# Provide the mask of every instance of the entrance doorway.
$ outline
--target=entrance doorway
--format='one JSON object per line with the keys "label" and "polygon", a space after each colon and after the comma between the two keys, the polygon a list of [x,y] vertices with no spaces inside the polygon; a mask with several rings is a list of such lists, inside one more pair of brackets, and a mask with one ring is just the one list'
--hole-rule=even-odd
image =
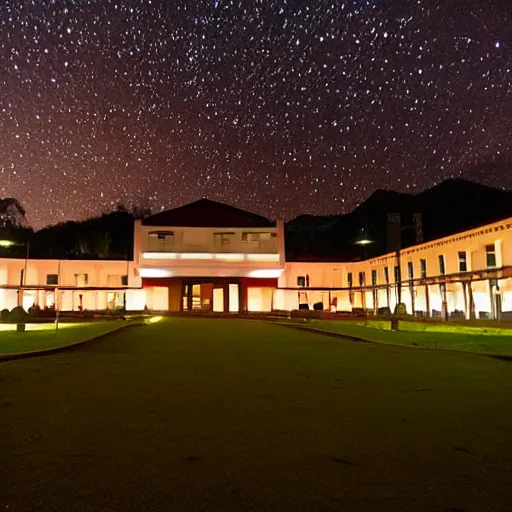
{"label": "entrance doorway", "polygon": [[229,279],[217,278],[209,278],[212,280],[205,281],[194,279],[187,279],[183,281],[181,302],[182,311],[187,312],[189,311],[223,313],[228,312],[235,313],[240,311],[240,288],[239,283],[233,282]]}

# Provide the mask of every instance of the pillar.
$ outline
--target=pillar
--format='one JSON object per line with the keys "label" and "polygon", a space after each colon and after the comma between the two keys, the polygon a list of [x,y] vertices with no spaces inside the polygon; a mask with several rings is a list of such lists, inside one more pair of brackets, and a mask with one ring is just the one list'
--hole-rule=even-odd
{"label": "pillar", "polygon": [[476,311],[472,287],[472,283],[470,280],[467,285],[468,296],[469,308],[469,319],[473,321],[476,317]]}

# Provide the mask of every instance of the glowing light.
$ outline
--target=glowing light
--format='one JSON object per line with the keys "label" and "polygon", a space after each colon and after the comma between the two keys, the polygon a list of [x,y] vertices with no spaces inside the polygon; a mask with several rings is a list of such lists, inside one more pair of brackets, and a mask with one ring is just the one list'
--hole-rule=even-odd
{"label": "glowing light", "polygon": [[368,239],[362,239],[355,242],[358,245],[368,245],[373,243],[373,241]]}
{"label": "glowing light", "polygon": [[279,278],[283,271],[283,269],[258,269],[260,270],[256,270],[249,272],[249,277],[260,278]]}
{"label": "glowing light", "polygon": [[181,259],[188,259],[186,260],[192,259],[190,260],[198,259],[205,260],[209,259],[213,259],[213,254],[211,253],[181,253]]}
{"label": "glowing light", "polygon": [[231,261],[243,261],[244,257],[244,254],[230,253],[226,253],[222,254],[216,254],[214,255],[214,259],[218,260]]}
{"label": "glowing light", "polygon": [[152,324],[152,323],[156,323],[162,320],[163,318],[163,316],[154,316],[149,319],[148,322]]}
{"label": "glowing light", "polygon": [[277,254],[247,254],[247,260],[249,261],[270,262],[278,262],[279,260],[279,254],[275,253]]}
{"label": "glowing light", "polygon": [[211,260],[213,259],[221,261],[242,261],[275,262],[279,262],[279,254],[255,254],[233,253],[182,253],[160,252],[143,252],[143,259],[148,260]]}
{"label": "glowing light", "polygon": [[141,268],[139,273],[141,277],[146,278],[157,278],[170,277],[173,275],[171,270],[159,268]]}
{"label": "glowing light", "polygon": [[143,259],[155,259],[159,260],[164,259],[175,259],[178,257],[178,253],[161,252],[147,252],[143,253]]}
{"label": "glowing light", "polygon": [[7,248],[9,248],[17,244],[13,241],[9,240],[0,240],[0,247]]}

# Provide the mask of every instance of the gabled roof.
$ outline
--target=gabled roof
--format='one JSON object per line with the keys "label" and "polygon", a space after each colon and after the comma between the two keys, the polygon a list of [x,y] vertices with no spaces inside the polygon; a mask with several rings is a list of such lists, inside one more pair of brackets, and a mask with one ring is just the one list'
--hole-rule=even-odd
{"label": "gabled roof", "polygon": [[253,227],[251,228],[272,227],[273,223],[265,217],[222,203],[214,201],[205,198],[177,208],[161,212],[143,219],[142,224],[149,226],[192,227],[209,227],[230,228]]}

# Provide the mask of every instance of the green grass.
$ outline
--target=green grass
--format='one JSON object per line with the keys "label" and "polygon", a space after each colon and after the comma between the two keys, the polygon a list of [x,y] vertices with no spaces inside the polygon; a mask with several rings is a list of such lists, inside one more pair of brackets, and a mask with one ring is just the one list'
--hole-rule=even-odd
{"label": "green grass", "polygon": [[85,323],[60,323],[58,331],[56,332],[54,323],[36,324],[27,324],[27,332],[17,332],[15,324],[0,324],[0,354],[9,354],[27,352],[53,348],[80,342],[116,329],[122,325],[122,321],[97,321]]}
{"label": "green grass", "polygon": [[494,327],[461,326],[448,323],[444,324],[420,322],[400,321],[399,331],[391,331],[391,325],[390,320],[372,320],[366,321],[338,320],[323,320],[309,319],[305,321],[293,320],[293,323],[336,333],[362,338],[370,341],[414,347],[456,350],[501,355],[512,355],[512,329],[502,329]]}
{"label": "green grass", "polygon": [[510,363],[453,352],[422,351],[374,344],[355,343],[260,322],[243,320],[174,318],[115,334],[103,341],[46,357],[0,363],[0,438],[2,442],[0,473],[0,510],[127,511],[183,510],[188,511],[309,511],[314,510],[389,511],[510,510],[512,484],[510,427],[512,423]]}

